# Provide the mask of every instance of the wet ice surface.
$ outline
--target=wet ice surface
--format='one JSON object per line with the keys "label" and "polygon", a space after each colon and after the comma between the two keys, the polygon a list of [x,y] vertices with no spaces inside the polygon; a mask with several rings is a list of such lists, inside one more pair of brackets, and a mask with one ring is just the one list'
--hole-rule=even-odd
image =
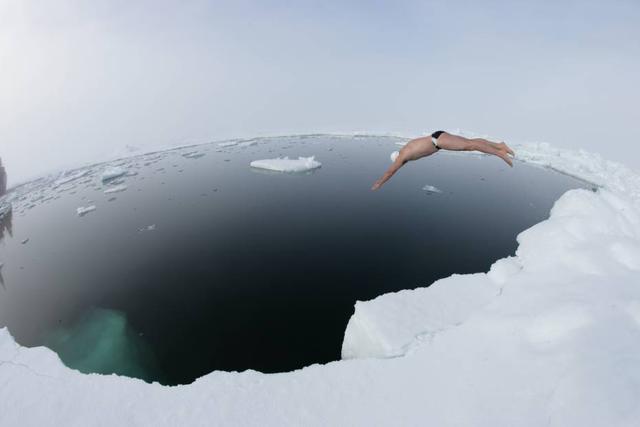
{"label": "wet ice surface", "polygon": [[[279,372],[339,359],[343,335],[355,301],[371,299],[383,293],[422,286],[452,274],[486,271],[492,262],[515,252],[517,233],[546,218],[554,201],[569,188],[585,187],[584,183],[556,173],[519,163],[511,170],[499,159],[473,155],[438,153],[430,158],[408,164],[377,193],[368,190],[389,164],[389,154],[400,140],[387,137],[344,138],[316,136],[236,141],[226,147],[217,143],[145,155],[77,171],[27,185],[8,197],[13,207],[0,224],[0,327],[7,326],[19,343],[27,346],[46,345],[57,351],[66,364],[86,372],[115,372],[169,384],[187,383],[211,371],[255,369],[265,372]],[[306,174],[283,174],[247,167],[252,160],[282,157],[315,157],[323,167]],[[77,207],[97,206],[95,212],[78,218]],[[424,190],[425,182],[442,193]],[[126,186],[126,191],[108,192],[120,186]],[[114,176],[103,182],[105,170]]]}

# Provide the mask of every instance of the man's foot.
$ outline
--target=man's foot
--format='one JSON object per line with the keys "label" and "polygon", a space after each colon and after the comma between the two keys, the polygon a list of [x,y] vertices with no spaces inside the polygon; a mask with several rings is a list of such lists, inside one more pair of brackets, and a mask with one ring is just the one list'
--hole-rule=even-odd
{"label": "man's foot", "polygon": [[497,156],[501,158],[511,167],[513,167],[513,162],[510,156],[515,156],[514,152],[504,141],[499,143],[492,143],[493,147],[498,150]]}
{"label": "man's foot", "polygon": [[498,148],[502,151],[504,151],[509,154],[513,156],[515,156],[515,154],[513,150],[505,143],[503,142],[501,142],[497,144]]}

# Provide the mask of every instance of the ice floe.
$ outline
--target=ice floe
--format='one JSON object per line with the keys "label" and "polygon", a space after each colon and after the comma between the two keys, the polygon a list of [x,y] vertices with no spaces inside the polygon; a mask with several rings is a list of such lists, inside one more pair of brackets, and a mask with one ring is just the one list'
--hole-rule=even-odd
{"label": "ice floe", "polygon": [[216,144],[220,147],[230,147],[238,145],[240,141],[225,141],[227,142],[223,142]]}
{"label": "ice floe", "polygon": [[205,153],[200,152],[196,151],[191,151],[193,152],[188,152],[181,155],[185,158],[194,159],[202,158],[201,157],[205,156]]}
{"label": "ice floe", "polygon": [[94,205],[88,205],[90,206],[82,207],[78,207],[76,210],[78,216],[83,216],[91,212],[96,210],[96,206]]}
{"label": "ice floe", "polygon": [[53,185],[54,188],[70,182],[85,176],[92,171],[89,169],[82,170],[62,173],[58,179],[56,179]]}
{"label": "ice floe", "polygon": [[106,182],[122,176],[126,174],[127,172],[124,168],[117,166],[112,166],[107,168],[103,171],[102,176],[101,178],[103,182]]}
{"label": "ice floe", "polygon": [[443,191],[438,188],[434,186],[429,185],[425,185],[422,189],[424,191],[429,194],[439,194],[443,192]]}
{"label": "ice floe", "polygon": [[141,232],[154,231],[156,228],[156,224],[150,224],[152,225],[148,225],[139,229],[138,232],[143,233]]}
{"label": "ice floe", "polygon": [[249,140],[241,142],[240,141],[237,145],[240,147],[245,147],[254,146],[258,144],[258,141],[254,139],[255,140]]}
{"label": "ice floe", "polygon": [[115,193],[122,192],[127,190],[128,186],[123,184],[120,184],[109,188],[104,191],[105,194],[110,194]]}
{"label": "ice floe", "polygon": [[290,159],[289,157],[268,159],[256,160],[250,163],[250,167],[282,172],[302,172],[312,170],[321,167],[321,163],[315,160],[315,156],[309,157],[298,157],[298,159]]}

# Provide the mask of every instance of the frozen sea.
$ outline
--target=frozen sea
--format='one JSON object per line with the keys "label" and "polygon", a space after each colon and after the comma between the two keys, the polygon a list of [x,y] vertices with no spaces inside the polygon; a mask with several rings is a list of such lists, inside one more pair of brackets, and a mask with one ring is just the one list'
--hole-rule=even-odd
{"label": "frozen sea", "polygon": [[[408,164],[377,193],[368,189],[389,165],[389,155],[403,140],[391,137],[363,136],[346,137],[311,135],[214,143],[148,154],[80,169],[25,185],[7,196],[13,208],[0,225],[0,328],[6,326],[19,344],[30,347],[44,345],[56,351],[64,363],[83,372],[117,373],[168,384],[186,384],[214,370],[277,372],[290,371],[312,364],[339,360],[345,329],[357,300],[368,300],[389,292],[423,287],[449,275],[487,271],[494,261],[515,254],[517,234],[547,218],[554,202],[569,189],[594,187],[585,182],[553,171],[518,162],[511,168],[498,159],[480,155],[439,152],[432,157]],[[313,157],[323,165],[306,173],[277,173],[249,167],[251,161],[277,157]]]}

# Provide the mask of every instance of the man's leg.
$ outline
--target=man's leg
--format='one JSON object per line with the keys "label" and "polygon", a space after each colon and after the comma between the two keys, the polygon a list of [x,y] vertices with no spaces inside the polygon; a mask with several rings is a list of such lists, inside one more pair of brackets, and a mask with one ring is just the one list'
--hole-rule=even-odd
{"label": "man's leg", "polygon": [[488,154],[498,156],[511,166],[513,165],[509,154],[513,155],[515,153],[504,143],[494,143],[481,138],[468,139],[460,136],[443,133],[437,140],[439,146],[444,149],[455,151],[479,151]]}

